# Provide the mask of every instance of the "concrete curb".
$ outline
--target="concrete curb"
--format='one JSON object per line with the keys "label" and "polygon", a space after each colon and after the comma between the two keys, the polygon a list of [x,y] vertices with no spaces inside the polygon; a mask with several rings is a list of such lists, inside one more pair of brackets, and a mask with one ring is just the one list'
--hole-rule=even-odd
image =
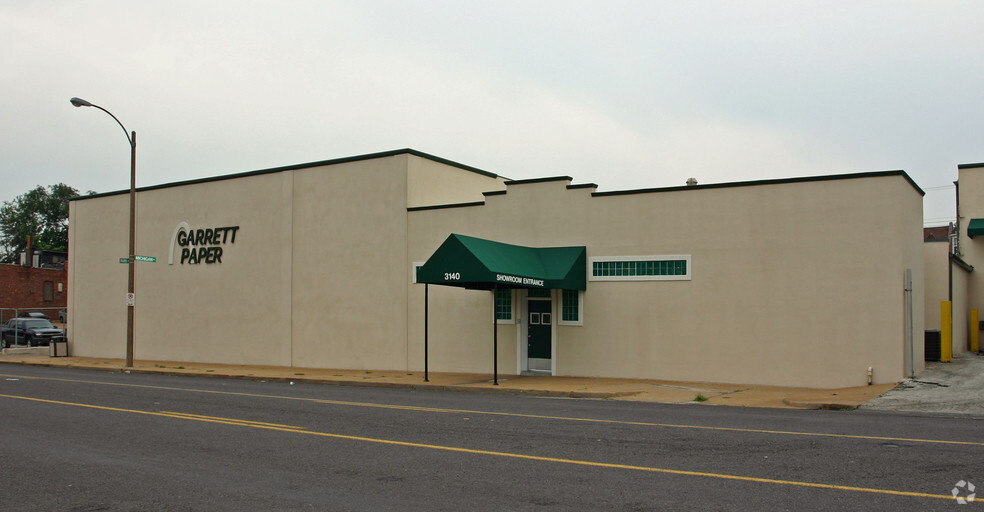
{"label": "concrete curb", "polygon": [[856,410],[861,404],[855,403],[821,402],[791,399],[787,398],[782,400],[783,403],[791,407],[802,409],[823,410]]}
{"label": "concrete curb", "polygon": [[[47,348],[40,347],[36,349],[19,349],[0,358],[0,363],[106,371],[114,373],[136,373],[172,376],[195,376],[285,383],[292,382],[325,385],[464,392],[537,397],[630,401],[673,404],[696,404],[747,407],[847,410],[856,409],[874,396],[868,387],[815,390],[804,388],[778,388],[766,386],[748,386],[627,379],[594,379],[588,378],[503,376],[496,387],[492,383],[492,376],[487,374],[431,374],[431,382],[422,382],[423,374],[416,372],[331,370],[311,368],[289,368],[266,366],[234,365],[165,361],[142,361],[133,368],[124,367],[122,360],[72,357],[47,357]],[[694,401],[695,394],[709,397],[711,403]]]}
{"label": "concrete curb", "polygon": [[[66,368],[94,370],[108,370],[121,373],[134,373],[169,376],[190,376],[272,382],[288,382],[344,386],[443,391],[485,393],[559,398],[608,399],[635,395],[639,392],[613,392],[567,391],[498,387],[479,385],[450,385],[442,384],[383,382],[366,380],[306,378],[302,376],[290,377],[254,375],[242,375],[214,372],[185,371],[169,369],[135,368],[100,368],[87,365],[58,364],[40,361],[4,361],[0,364],[13,364],[29,366],[56,366]],[[46,347],[43,355],[47,355]]]}
{"label": "concrete curb", "polygon": [[46,346],[42,347],[15,347],[6,348],[0,349],[0,355],[11,355],[34,356],[48,356],[50,352],[50,348]]}

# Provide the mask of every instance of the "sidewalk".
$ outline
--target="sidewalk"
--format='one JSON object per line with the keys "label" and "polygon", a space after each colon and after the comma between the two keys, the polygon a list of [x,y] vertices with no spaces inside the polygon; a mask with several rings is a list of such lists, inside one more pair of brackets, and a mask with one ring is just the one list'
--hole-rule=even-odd
{"label": "sidewalk", "polygon": [[424,382],[423,372],[310,369],[267,366],[255,366],[153,361],[135,361],[132,368],[124,368],[124,360],[75,357],[48,357],[48,347],[31,349],[4,349],[0,355],[0,362],[9,365],[0,369],[0,374],[16,371],[9,366],[15,364],[92,369],[173,375],[186,375],[329,384],[500,393],[538,396],[605,399],[667,403],[686,403],[754,407],[817,409],[852,409],[894,388],[894,384],[825,390],[821,389],[627,379],[536,376],[499,376],[499,386],[492,385],[492,374],[442,373],[429,373],[429,382]]}
{"label": "sidewalk", "polygon": [[930,362],[926,364],[926,369],[915,378],[904,381],[896,388],[864,404],[862,408],[866,410],[889,411],[912,413],[953,414],[984,416],[984,355],[976,353],[965,353],[954,357],[951,363]]}

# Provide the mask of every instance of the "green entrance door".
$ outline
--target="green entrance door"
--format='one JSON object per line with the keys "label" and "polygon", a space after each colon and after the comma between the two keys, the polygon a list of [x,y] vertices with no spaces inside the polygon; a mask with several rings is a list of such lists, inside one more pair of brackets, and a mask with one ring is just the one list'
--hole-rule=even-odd
{"label": "green entrance door", "polygon": [[551,300],[528,300],[528,357],[530,370],[551,370],[551,329],[552,323]]}

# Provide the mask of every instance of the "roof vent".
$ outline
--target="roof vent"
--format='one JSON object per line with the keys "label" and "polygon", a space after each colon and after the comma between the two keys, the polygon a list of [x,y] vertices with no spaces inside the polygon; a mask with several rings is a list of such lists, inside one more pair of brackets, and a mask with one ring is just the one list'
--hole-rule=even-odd
{"label": "roof vent", "polygon": [[698,182],[697,181],[695,178],[691,177],[686,181],[686,185],[689,186],[696,186]]}

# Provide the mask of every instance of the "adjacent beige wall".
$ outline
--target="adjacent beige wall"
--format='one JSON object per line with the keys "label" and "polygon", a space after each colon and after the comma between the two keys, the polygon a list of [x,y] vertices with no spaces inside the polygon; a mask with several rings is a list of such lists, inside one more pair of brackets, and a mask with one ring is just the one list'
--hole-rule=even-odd
{"label": "adjacent beige wall", "polygon": [[[557,374],[830,387],[865,384],[867,367],[874,367],[875,383],[900,381],[906,372],[907,326],[903,294],[905,269],[912,268],[915,282],[922,283],[921,195],[901,176],[881,177],[592,197],[589,189],[567,189],[565,181],[509,185],[505,195],[488,196],[486,206],[412,212],[410,219],[410,259],[423,262],[451,231],[515,244],[535,246],[586,245],[588,256],[692,255],[692,281],[620,282],[589,282],[584,298],[584,326],[558,328],[556,362]],[[432,296],[431,336],[434,358],[443,338],[450,344],[481,337],[480,330],[460,323],[442,333],[445,309],[463,310],[462,297]],[[914,297],[917,372],[922,366],[923,290],[918,285]],[[411,352],[421,352],[414,344],[423,338],[418,306],[410,305]],[[856,226],[880,226],[871,231]]]}
{"label": "adjacent beige wall", "polygon": [[[429,362],[431,371],[445,371],[493,374],[494,336],[492,301],[492,293],[488,291],[429,285],[430,304],[429,309]],[[409,370],[421,372],[424,368],[424,285],[411,285],[408,322]],[[515,324],[499,322],[498,329],[499,373],[503,375],[516,374],[517,333]]]}
{"label": "adjacent beige wall", "polygon": [[483,192],[505,189],[504,179],[454,167],[448,165],[412,155],[406,155],[407,171],[407,207],[415,207],[484,201]]}
{"label": "adjacent beige wall", "polygon": [[[277,173],[138,192],[137,202],[136,254],[157,257],[157,262],[135,264],[134,357],[140,359],[290,365],[290,345],[278,341],[290,337],[290,173]],[[72,201],[72,253],[70,257],[73,317],[71,333],[74,354],[81,356],[124,357],[126,266],[117,261],[127,253],[127,194]],[[187,222],[192,229],[239,226],[235,243],[224,244],[221,264],[180,264],[180,247],[175,247],[175,264],[167,264],[172,235],[179,222]]]}
{"label": "adjacent beige wall", "polygon": [[925,277],[924,281],[925,291],[925,330],[941,330],[941,314],[940,303],[949,299],[949,243],[945,241],[929,241],[924,243]]}
{"label": "adjacent beige wall", "polygon": [[[984,218],[984,167],[975,167],[965,168],[961,167],[958,172],[959,198],[958,220],[959,224],[959,255],[962,259],[975,268],[975,275],[984,270],[984,238],[980,237],[972,239],[966,234],[970,221],[975,218]],[[969,308],[984,308],[984,283],[979,276],[973,278],[968,290]]]}
{"label": "adjacent beige wall", "polygon": [[292,365],[299,366],[366,369],[403,369],[408,364],[405,345],[407,289],[404,285],[408,277],[406,265],[406,154],[389,157],[294,171],[292,309]]}
{"label": "adjacent beige wall", "polygon": [[[958,167],[958,186],[959,200],[958,221],[959,255],[965,262],[974,267],[974,271],[969,273],[955,268],[954,277],[961,277],[959,285],[966,286],[966,306],[962,309],[968,312],[972,309],[984,310],[984,278],[981,273],[984,269],[984,237],[977,237],[972,239],[966,234],[970,221],[975,218],[984,218],[984,163]],[[955,334],[954,339],[954,346],[956,351],[957,339]],[[984,319],[983,313],[980,319]]]}
{"label": "adjacent beige wall", "polygon": [[953,268],[953,289],[952,312],[952,348],[954,356],[968,351],[970,347],[970,334],[968,296],[968,287],[971,274],[954,263]]}
{"label": "adjacent beige wall", "polygon": [[127,266],[117,262],[128,254],[128,195],[120,195],[85,201],[74,201],[70,203],[68,294],[67,306],[71,312],[68,326],[69,352],[76,355],[125,358],[126,316],[125,295],[127,288]]}

